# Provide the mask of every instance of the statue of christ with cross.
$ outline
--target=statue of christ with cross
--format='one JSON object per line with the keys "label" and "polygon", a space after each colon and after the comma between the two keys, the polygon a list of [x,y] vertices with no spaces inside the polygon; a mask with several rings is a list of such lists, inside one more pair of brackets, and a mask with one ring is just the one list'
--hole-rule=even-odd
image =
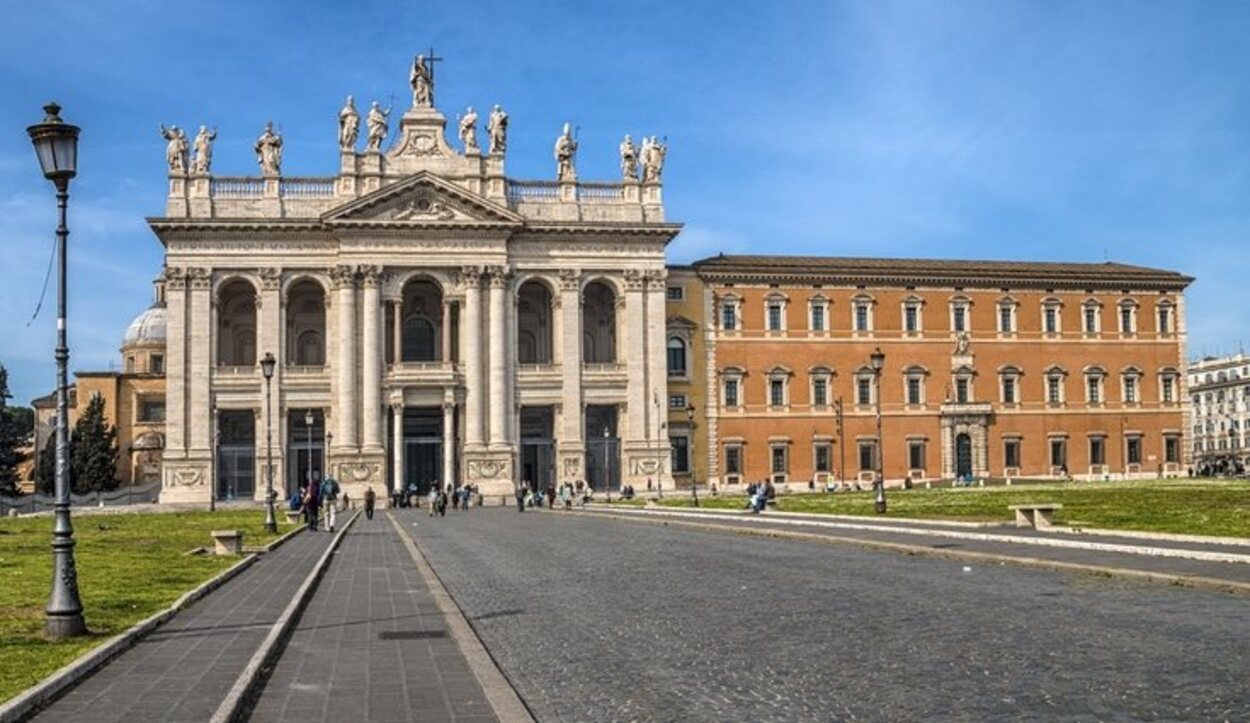
{"label": "statue of christ with cross", "polygon": [[410,74],[410,83],[413,93],[413,107],[433,107],[434,63],[443,59],[436,57],[431,47],[428,56],[420,54],[414,59]]}

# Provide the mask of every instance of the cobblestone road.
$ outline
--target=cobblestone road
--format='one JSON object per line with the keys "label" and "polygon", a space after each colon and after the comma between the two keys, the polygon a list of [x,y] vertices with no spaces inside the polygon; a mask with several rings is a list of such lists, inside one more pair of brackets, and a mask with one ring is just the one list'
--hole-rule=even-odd
{"label": "cobblestone road", "polygon": [[982,566],[847,547],[679,529],[553,512],[487,510],[435,520],[408,513],[401,518],[517,690],[541,721],[677,720],[1124,720],[1141,719],[1250,720],[1250,644],[1245,633],[1248,604],[1244,597],[1003,566]]}

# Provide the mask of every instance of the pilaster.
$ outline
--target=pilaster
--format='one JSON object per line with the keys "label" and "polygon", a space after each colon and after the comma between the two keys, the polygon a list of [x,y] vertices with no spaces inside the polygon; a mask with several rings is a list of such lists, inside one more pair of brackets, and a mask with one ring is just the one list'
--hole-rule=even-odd
{"label": "pilaster", "polygon": [[348,453],[358,450],[356,419],[357,404],[356,399],[356,357],[355,353],[356,327],[355,295],[356,287],[356,270],[350,266],[337,266],[331,272],[332,284],[336,298],[335,305],[338,311],[336,355],[331,367],[335,368],[333,394],[337,431],[333,439],[337,452]]}
{"label": "pilaster", "polygon": [[559,457],[557,473],[561,481],[571,481],[584,478],[585,443],[583,437],[585,423],[581,381],[582,369],[582,319],[581,274],[578,270],[567,269],[560,272],[559,304],[561,317],[560,323],[559,356],[562,372],[561,409],[560,417],[562,428],[559,437]]}
{"label": "pilaster", "polygon": [[362,266],[360,272],[363,286],[362,301],[363,306],[361,344],[362,369],[361,394],[361,416],[363,432],[363,452],[377,454],[382,452],[382,410],[381,400],[383,339],[382,335],[380,286],[381,268],[376,266]]}
{"label": "pilaster", "polygon": [[482,332],[481,295],[481,269],[477,267],[466,267],[460,272],[464,289],[464,313],[460,330],[462,337],[461,346],[463,350],[465,395],[465,446],[471,448],[481,447],[483,443],[483,387],[481,341]]}

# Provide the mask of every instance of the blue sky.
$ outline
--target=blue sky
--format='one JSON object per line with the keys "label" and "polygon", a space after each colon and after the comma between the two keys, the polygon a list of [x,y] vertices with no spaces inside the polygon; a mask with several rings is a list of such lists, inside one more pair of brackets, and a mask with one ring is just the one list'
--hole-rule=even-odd
{"label": "blue sky", "polygon": [[507,172],[514,177],[553,178],[552,142],[565,120],[580,126],[580,177],[614,179],[622,134],[668,136],[665,198],[671,218],[687,224],[669,256],[680,263],[721,251],[776,253],[1100,261],[1107,259],[1178,270],[1199,277],[1188,296],[1191,354],[1234,352],[1250,334],[1243,293],[1250,205],[1250,4],[1242,2],[918,2],[397,2],[2,2],[4,42],[0,44],[0,196],[0,353],[18,402],[53,387],[54,303],[29,327],[50,252],[55,203],[24,132],[48,98],[62,102],[66,119],[82,126],[80,171],[71,199],[71,368],[98,369],[117,364],[117,347],[127,323],[147,305],[163,253],[142,219],[162,213],[166,180],[159,123],[219,127],[213,170],[221,174],[256,174],[251,145],[267,119],[280,124],[286,140],[284,171],[291,175],[329,175],[337,170],[336,115],[344,96],[405,103],[409,59],[432,43],[441,56],[435,101],[451,119],[468,104],[483,111],[498,101],[512,115]]}

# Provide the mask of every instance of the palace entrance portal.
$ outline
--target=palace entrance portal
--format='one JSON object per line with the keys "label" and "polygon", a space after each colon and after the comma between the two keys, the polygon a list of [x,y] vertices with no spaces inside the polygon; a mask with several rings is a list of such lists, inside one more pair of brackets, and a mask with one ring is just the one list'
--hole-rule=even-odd
{"label": "palace entrance portal", "polygon": [[548,485],[556,483],[554,425],[554,410],[549,405],[540,407],[523,407],[521,411],[520,426],[520,481],[529,483],[536,489],[545,489]]}

